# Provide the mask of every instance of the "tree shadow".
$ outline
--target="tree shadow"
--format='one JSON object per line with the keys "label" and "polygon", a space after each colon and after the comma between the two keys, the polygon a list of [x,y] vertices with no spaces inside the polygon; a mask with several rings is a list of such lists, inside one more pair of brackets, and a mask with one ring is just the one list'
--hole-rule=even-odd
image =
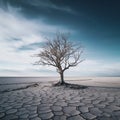
{"label": "tree shadow", "polygon": [[85,89],[89,87],[86,86],[77,84],[67,83],[65,82],[62,84],[59,82],[54,84],[51,86],[56,87],[63,86],[67,88],[76,89]]}

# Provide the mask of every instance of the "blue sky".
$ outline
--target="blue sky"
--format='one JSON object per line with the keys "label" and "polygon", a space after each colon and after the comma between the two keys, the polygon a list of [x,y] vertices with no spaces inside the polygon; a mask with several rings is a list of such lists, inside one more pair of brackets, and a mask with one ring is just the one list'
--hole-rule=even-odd
{"label": "blue sky", "polygon": [[54,76],[58,75],[55,68],[46,66],[35,66],[31,65],[38,59],[30,56],[34,54],[39,52],[42,48],[42,43],[45,42],[45,37],[51,37],[55,34],[57,30],[64,32],[70,32],[71,36],[70,40],[75,42],[80,41],[84,47],[84,51],[83,58],[85,58],[85,61],[77,66],[76,68],[72,68],[65,72],[65,76],[120,76],[120,21],[120,6],[120,2],[117,0],[74,0],[74,2],[69,0],[19,0],[21,1],[13,0],[0,0],[0,76]]}

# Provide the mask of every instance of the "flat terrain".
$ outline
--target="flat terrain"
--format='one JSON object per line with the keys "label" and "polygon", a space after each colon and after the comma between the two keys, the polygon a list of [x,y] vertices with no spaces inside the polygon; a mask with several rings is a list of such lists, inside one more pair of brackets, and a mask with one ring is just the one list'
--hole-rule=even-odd
{"label": "flat terrain", "polygon": [[[58,78],[50,78],[48,81],[48,78],[30,78],[32,79],[26,78],[19,79],[15,78],[6,78],[0,78],[0,120],[12,120],[10,119],[16,120],[20,119],[21,120],[120,120],[120,78],[66,78],[68,82],[73,83],[75,83],[83,85],[87,85],[88,87],[84,89],[77,89],[77,90],[64,87],[65,86],[56,87],[52,87],[51,84],[52,84],[58,80]],[[42,81],[42,80],[46,80],[47,81],[43,82]],[[74,79],[75,81],[72,80]]]}

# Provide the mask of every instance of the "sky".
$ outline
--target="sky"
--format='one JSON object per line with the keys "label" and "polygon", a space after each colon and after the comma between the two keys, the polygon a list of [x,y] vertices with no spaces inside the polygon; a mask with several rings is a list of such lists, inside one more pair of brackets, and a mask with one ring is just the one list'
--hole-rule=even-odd
{"label": "sky", "polygon": [[93,76],[120,77],[120,6],[120,0],[0,0],[0,76],[57,76],[56,69],[52,67],[48,66],[34,66],[33,63],[38,59],[32,56],[37,53],[42,49],[42,45],[45,41],[45,37],[52,38],[57,31],[66,32],[70,32],[71,35],[70,40],[76,42],[80,42],[84,47],[84,52],[82,57],[86,60],[80,64],[76,67],[72,68],[65,72],[65,76]]}

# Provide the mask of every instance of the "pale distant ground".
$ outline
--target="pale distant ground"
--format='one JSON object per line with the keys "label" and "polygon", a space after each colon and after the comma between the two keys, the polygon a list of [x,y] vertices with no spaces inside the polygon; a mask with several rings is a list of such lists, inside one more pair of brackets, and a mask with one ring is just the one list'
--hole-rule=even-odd
{"label": "pale distant ground", "polygon": [[[0,77],[0,91],[15,89],[27,86],[28,85],[30,85],[34,83],[45,84],[57,82],[59,81],[59,77]],[[120,77],[66,77],[65,80],[67,82],[77,84],[89,86],[93,86],[106,87],[115,87],[120,88]]]}

